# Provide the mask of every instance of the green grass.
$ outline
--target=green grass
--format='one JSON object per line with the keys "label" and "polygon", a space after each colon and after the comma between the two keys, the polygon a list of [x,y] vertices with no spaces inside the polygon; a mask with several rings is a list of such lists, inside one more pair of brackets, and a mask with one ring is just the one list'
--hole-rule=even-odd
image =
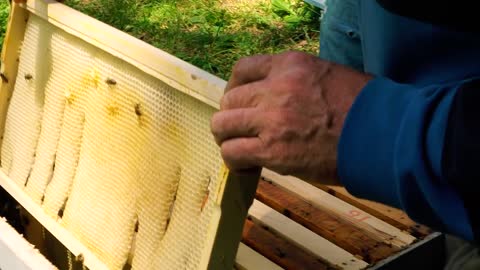
{"label": "green grass", "polygon": [[8,0],[0,0],[0,49],[3,44],[4,36],[6,30],[8,19],[9,9],[9,5]]}
{"label": "green grass", "polygon": [[[147,42],[180,58],[225,79],[229,77],[232,66],[240,57],[264,53],[275,53],[287,50],[299,50],[309,52],[314,54],[318,53],[318,25],[319,11],[299,0],[141,0],[67,0],[66,4]],[[2,2],[1,11],[6,9]],[[2,26],[6,25],[2,20]]]}

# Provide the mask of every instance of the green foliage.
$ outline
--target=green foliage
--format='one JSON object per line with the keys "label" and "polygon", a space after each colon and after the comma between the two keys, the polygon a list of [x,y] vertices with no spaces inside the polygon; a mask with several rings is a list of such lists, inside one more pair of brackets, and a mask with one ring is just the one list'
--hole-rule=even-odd
{"label": "green foliage", "polygon": [[0,48],[2,48],[7,25],[8,21],[8,17],[10,8],[8,1],[9,0],[0,0]]}
{"label": "green foliage", "polygon": [[283,19],[288,26],[294,28],[299,26],[304,25],[311,27],[315,27],[315,25],[318,21],[320,10],[314,7],[303,2],[288,0],[272,0],[272,9],[274,13]]}

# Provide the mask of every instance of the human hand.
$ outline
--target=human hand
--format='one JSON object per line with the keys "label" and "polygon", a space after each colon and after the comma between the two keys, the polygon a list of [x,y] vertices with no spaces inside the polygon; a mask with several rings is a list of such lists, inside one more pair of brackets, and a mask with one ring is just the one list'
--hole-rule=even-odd
{"label": "human hand", "polygon": [[294,175],[308,181],[325,184],[337,184],[336,175],[337,146],[344,120],[356,96],[372,77],[349,68],[322,60],[312,55],[298,52],[288,52],[277,55],[262,55],[245,58],[239,61],[235,66],[224,96],[221,101],[221,111],[214,115],[211,122],[211,128],[217,143],[221,146],[221,152],[227,166],[234,171],[249,169],[257,167],[265,167],[282,174]]}

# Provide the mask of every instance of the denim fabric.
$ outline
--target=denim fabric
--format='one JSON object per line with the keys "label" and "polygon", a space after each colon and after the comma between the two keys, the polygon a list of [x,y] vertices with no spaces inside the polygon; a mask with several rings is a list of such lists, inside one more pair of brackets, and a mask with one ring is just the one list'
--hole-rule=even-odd
{"label": "denim fabric", "polygon": [[304,0],[305,2],[309,4],[317,7],[323,9],[325,8],[325,4],[326,0]]}
{"label": "denim fabric", "polygon": [[327,0],[325,13],[322,18],[320,30],[320,57],[327,60],[352,67],[358,70],[363,70],[363,59],[360,33],[359,28],[359,22],[360,0]]}

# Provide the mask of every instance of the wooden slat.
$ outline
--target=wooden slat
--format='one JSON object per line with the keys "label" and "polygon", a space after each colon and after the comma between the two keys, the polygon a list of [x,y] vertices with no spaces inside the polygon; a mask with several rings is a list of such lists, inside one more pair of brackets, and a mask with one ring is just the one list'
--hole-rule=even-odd
{"label": "wooden slat", "polygon": [[13,2],[11,6],[11,11],[8,24],[1,55],[1,62],[0,75],[1,75],[0,86],[0,151],[2,143],[6,118],[7,110],[16,80],[18,69],[20,48],[22,43],[26,27],[26,23],[29,15],[27,11],[21,7],[17,3]]}
{"label": "wooden slat", "polygon": [[206,243],[202,252],[199,269],[231,269],[233,268],[238,246],[242,236],[242,222],[246,219],[248,211],[254,199],[255,190],[260,172],[230,173],[224,165],[221,171],[221,180],[215,193],[217,194],[215,209],[210,218],[210,229],[206,237]]}
{"label": "wooden slat", "polygon": [[319,208],[330,211],[343,220],[353,223],[357,226],[370,233],[376,239],[380,239],[394,246],[402,248],[414,242],[416,238],[409,234],[389,224],[354,206],[333,196],[322,190],[311,185],[306,182],[294,177],[288,176],[282,176],[264,168],[262,176],[285,189],[290,191],[305,199],[305,200]]}
{"label": "wooden slat", "polygon": [[250,209],[249,216],[256,222],[265,226],[267,226],[278,235],[304,249],[309,251],[333,265],[336,265],[346,270],[353,269],[363,269],[369,264],[355,257],[351,254],[324,238],[311,231],[299,224],[271,208],[261,202],[256,200]]}
{"label": "wooden slat", "polygon": [[246,245],[242,243],[240,243],[238,250],[235,264],[235,268],[239,270],[282,270],[282,268],[266,258]]}
{"label": "wooden slat", "polygon": [[256,198],[266,204],[309,229],[353,254],[361,257],[365,261],[369,263],[373,263],[383,259],[391,255],[400,250],[399,248],[387,243],[388,240],[384,234],[381,238],[363,229],[356,223],[351,223],[339,216],[335,213],[324,209],[318,208],[304,200],[300,197],[276,185],[261,179],[257,190],[257,194]]}
{"label": "wooden slat", "polygon": [[378,218],[402,230],[407,231],[415,237],[422,238],[432,233],[433,231],[427,227],[417,223],[409,218],[406,213],[399,209],[391,207],[375,202],[357,198],[350,194],[345,188],[338,186],[317,186],[332,195],[350,204],[355,206],[364,211],[369,213]]}
{"label": "wooden slat", "polygon": [[242,241],[247,245],[283,268],[288,270],[291,269],[293,270],[302,269],[306,270],[311,269],[319,270],[326,269],[334,269],[332,266],[311,254],[300,249],[283,238],[276,235],[267,229],[256,224],[252,220],[247,219],[244,226]]}

